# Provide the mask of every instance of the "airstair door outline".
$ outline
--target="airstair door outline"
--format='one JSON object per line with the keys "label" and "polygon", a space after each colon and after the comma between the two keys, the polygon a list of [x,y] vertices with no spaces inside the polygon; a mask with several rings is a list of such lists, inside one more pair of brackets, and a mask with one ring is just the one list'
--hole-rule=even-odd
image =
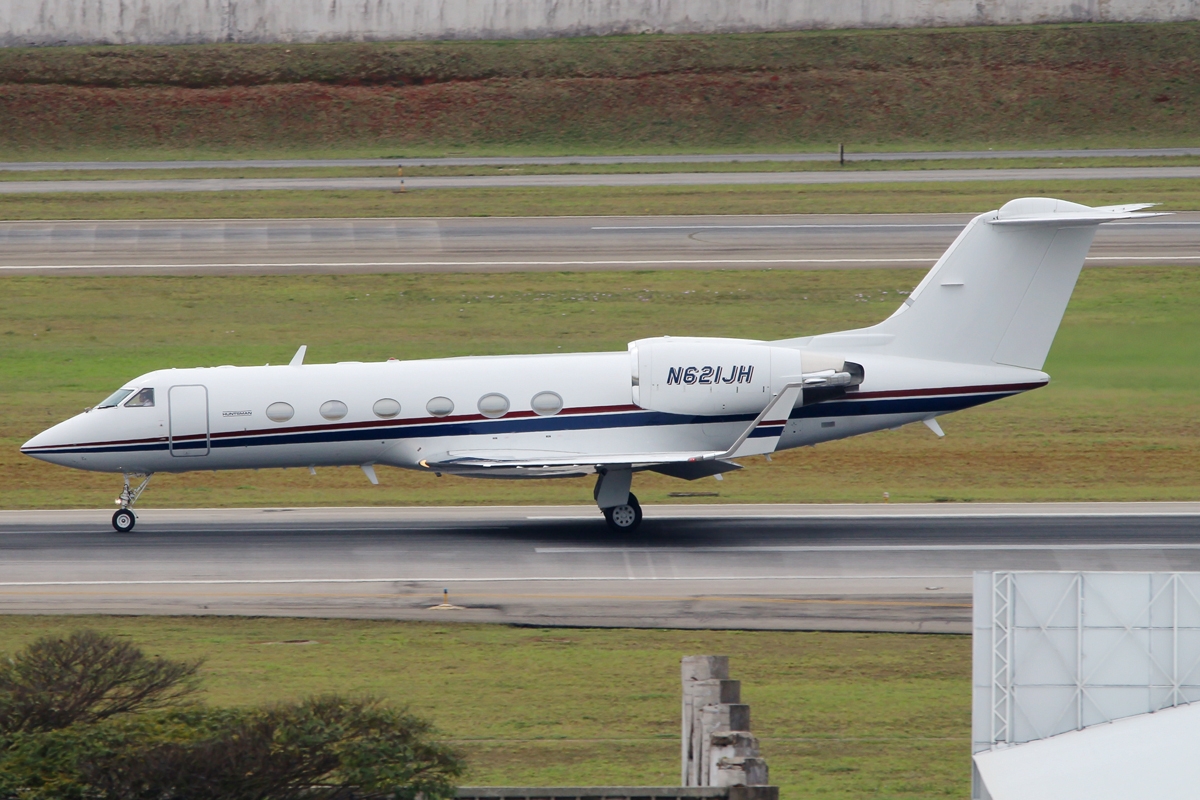
{"label": "airstair door outline", "polygon": [[210,449],[210,434],[207,389],[202,385],[181,385],[171,387],[169,391],[169,449],[172,456],[179,457],[197,457],[208,456]]}

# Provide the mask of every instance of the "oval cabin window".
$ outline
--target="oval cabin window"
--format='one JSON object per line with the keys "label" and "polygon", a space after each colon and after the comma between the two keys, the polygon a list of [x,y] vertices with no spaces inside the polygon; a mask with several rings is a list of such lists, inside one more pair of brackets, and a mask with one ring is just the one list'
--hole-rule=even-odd
{"label": "oval cabin window", "polygon": [[284,422],[290,420],[294,414],[294,409],[290,404],[283,402],[276,402],[268,406],[266,410],[266,416],[271,420],[277,422]]}
{"label": "oval cabin window", "polygon": [[489,393],[480,398],[478,405],[479,412],[486,417],[491,418],[498,418],[504,415],[508,412],[510,405],[508,399],[504,395],[496,393]]}
{"label": "oval cabin window", "polygon": [[437,417],[445,417],[452,413],[454,409],[454,404],[449,398],[440,396],[431,399],[427,404],[427,410],[430,415]]}
{"label": "oval cabin window", "polygon": [[345,417],[348,412],[348,408],[344,402],[336,400],[331,400],[322,404],[319,410],[321,415],[325,418],[331,420],[339,420]]}
{"label": "oval cabin window", "polygon": [[392,418],[397,416],[401,410],[401,406],[399,402],[391,398],[384,398],[377,401],[373,406],[373,413],[380,418]]}
{"label": "oval cabin window", "polygon": [[537,394],[531,399],[531,408],[537,414],[543,416],[549,416],[557,414],[564,406],[563,399],[556,392],[545,391]]}

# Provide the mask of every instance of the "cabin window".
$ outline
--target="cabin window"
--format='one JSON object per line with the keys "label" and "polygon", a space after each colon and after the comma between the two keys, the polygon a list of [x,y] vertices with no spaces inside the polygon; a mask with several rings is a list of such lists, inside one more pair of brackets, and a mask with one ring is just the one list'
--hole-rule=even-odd
{"label": "cabin window", "polygon": [[510,407],[509,400],[504,395],[497,393],[490,393],[481,397],[478,403],[478,409],[481,414],[489,418],[498,418],[504,416],[508,411]]}
{"label": "cabin window", "polygon": [[294,414],[294,409],[290,404],[283,402],[276,402],[268,406],[266,410],[266,416],[271,420],[277,422],[285,422],[291,419]]}
{"label": "cabin window", "polygon": [[121,389],[111,395],[99,404],[96,408],[108,408],[117,406],[130,395],[134,393],[134,389]]}
{"label": "cabin window", "polygon": [[427,405],[427,410],[430,415],[437,417],[445,417],[452,413],[454,409],[454,404],[449,398],[442,396],[431,398]]}
{"label": "cabin window", "polygon": [[319,411],[321,416],[329,420],[339,420],[345,417],[348,412],[347,406],[344,402],[336,400],[330,400],[321,405]]}
{"label": "cabin window", "polygon": [[537,393],[531,400],[531,407],[534,412],[541,416],[551,416],[556,414],[561,411],[564,406],[564,402],[560,395],[554,392],[548,391]]}
{"label": "cabin window", "polygon": [[390,398],[382,398],[375,403],[372,409],[374,414],[381,418],[392,418],[397,416],[401,410],[401,405],[397,400]]}
{"label": "cabin window", "polygon": [[154,407],[155,403],[154,392],[154,388],[144,388],[136,392],[125,404],[125,407],[130,408],[137,407],[141,408]]}

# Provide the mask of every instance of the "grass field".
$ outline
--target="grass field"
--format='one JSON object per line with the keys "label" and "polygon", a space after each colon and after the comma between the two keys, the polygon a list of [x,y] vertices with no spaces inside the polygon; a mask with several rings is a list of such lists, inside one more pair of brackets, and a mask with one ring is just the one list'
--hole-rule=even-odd
{"label": "grass field", "polygon": [[[118,488],[117,478],[54,467],[18,454],[19,445],[37,431],[90,405],[139,373],[168,366],[282,363],[304,342],[313,362],[624,348],[632,339],[663,334],[779,338],[866,325],[885,317],[920,278],[921,270],[799,272],[671,272],[167,278],[0,278],[0,400],[6,409],[0,441],[0,507],[106,507]],[[1200,274],[1194,267],[1086,269],[1071,303],[1046,368],[1055,379],[1048,388],[943,419],[948,438],[939,441],[920,425],[781,454],[770,465],[755,457],[721,483],[690,484],[659,476],[639,475],[636,490],[644,503],[669,502],[669,491],[720,491],[716,502],[871,502],[888,490],[895,501],[1200,499],[1200,319],[1195,310]],[[492,482],[381,469],[382,486],[371,486],[357,469],[324,469],[314,478],[304,470],[158,475],[142,506],[589,503],[591,486],[586,480]]]}
{"label": "grass field", "polygon": [[63,633],[84,625],[134,640],[150,653],[177,658],[204,658],[205,701],[232,706],[297,698],[319,692],[374,693],[428,717],[467,754],[470,769],[464,783],[479,785],[672,785],[678,782],[680,692],[679,657],[699,653],[727,654],[752,713],[752,723],[782,797],[834,799],[966,797],[970,771],[970,641],[968,637],[892,634],[510,628],[498,626],[342,620],[88,617],[0,617],[0,654],[6,654],[41,635]]}
{"label": "grass field", "polygon": [[210,45],[157,47],[7,48],[0,55],[0,116],[15,122],[0,129],[0,159],[108,157],[120,153],[171,154],[182,157],[323,152],[379,156],[490,152],[578,153],[831,148],[841,141],[855,147],[920,148],[1049,144],[1075,146],[1191,144],[1200,131],[1200,24],[1042,25],[1014,28],[853,31],[701,36],[638,36],[524,41],[299,45]]}
{"label": "grass field", "polygon": [[1151,180],[1035,181],[889,184],[655,187],[614,188],[610,187],[464,189],[421,190],[398,194],[391,191],[258,191],[181,193],[117,192],[0,195],[0,220],[103,219],[222,219],[245,218],[513,216],[681,214],[889,213],[974,212],[998,207],[1014,197],[1044,195],[1094,205],[1149,201],[1160,202],[1164,211],[1200,210],[1200,181],[1188,179],[1155,179]]}
{"label": "grass field", "polygon": [[[1200,156],[1142,156],[1138,157],[1000,158],[883,161],[879,160],[850,161],[843,165],[828,161],[726,161],[678,163],[544,164],[453,166],[405,166],[403,177],[476,176],[564,174],[628,174],[846,171],[855,172],[982,169],[1194,166],[1200,163]],[[126,180],[284,178],[369,177],[398,177],[394,165],[366,167],[193,167],[140,169],[61,169],[30,171],[0,171],[0,181]]]}

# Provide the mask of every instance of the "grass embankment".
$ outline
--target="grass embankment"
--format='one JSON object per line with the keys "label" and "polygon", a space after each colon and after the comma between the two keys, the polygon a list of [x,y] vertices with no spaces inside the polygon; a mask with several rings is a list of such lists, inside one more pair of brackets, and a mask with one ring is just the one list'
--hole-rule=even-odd
{"label": "grass embankment", "polygon": [[[0,278],[0,401],[6,410],[0,448],[0,507],[106,507],[115,495],[117,478],[55,467],[20,455],[18,446],[34,433],[96,402],[125,381],[145,371],[166,367],[285,362],[305,342],[312,362],[625,348],[629,340],[662,334],[778,338],[867,325],[888,315],[923,271],[893,271],[484,274],[167,278]],[[1200,290],[1200,273],[1192,267],[1086,269],[1046,366],[1055,381],[1045,389],[943,419],[948,438],[939,441],[921,425],[779,454],[771,465],[755,457],[721,483],[690,484],[655,475],[638,475],[636,491],[645,503],[672,502],[669,491],[720,491],[718,502],[876,502],[886,490],[895,501],[1157,500],[1200,499],[1200,323],[1192,301]],[[141,502],[146,506],[590,503],[591,480],[493,482],[381,469],[382,486],[372,486],[354,469],[320,469],[315,479],[303,470],[160,475]]]}
{"label": "grass embankment", "polygon": [[11,122],[0,130],[0,156],[7,158],[117,157],[136,152],[139,158],[248,154],[434,155],[453,152],[542,153],[754,149],[826,149],[844,141],[854,147],[1191,144],[1200,130],[1200,24],[1040,26],[952,30],[903,30],[700,36],[639,36],[529,41],[299,45],[211,45],[156,47],[10,48],[0,52],[0,115]]}
{"label": "grass embankment", "polygon": [[1200,209],[1200,181],[1188,179],[1156,179],[1152,180],[1038,181],[827,185],[521,188],[420,190],[400,194],[389,191],[329,191],[135,192],[0,194],[0,220],[102,219],[182,219],[512,216],[630,215],[979,212],[1022,196],[1051,196],[1093,206],[1142,201],[1162,203],[1162,210],[1179,211]]}
{"label": "grass embankment", "polygon": [[295,699],[319,692],[374,693],[432,719],[469,757],[467,783],[490,785],[672,785],[678,783],[679,735],[679,657],[699,653],[729,654],[772,774],[784,798],[917,798],[966,796],[970,770],[970,642],[967,637],[834,633],[540,629],[369,621],[280,619],[0,617],[0,653],[9,653],[37,637],[86,626],[133,639],[148,652],[174,658],[206,658],[203,674],[207,703],[234,706]]}

